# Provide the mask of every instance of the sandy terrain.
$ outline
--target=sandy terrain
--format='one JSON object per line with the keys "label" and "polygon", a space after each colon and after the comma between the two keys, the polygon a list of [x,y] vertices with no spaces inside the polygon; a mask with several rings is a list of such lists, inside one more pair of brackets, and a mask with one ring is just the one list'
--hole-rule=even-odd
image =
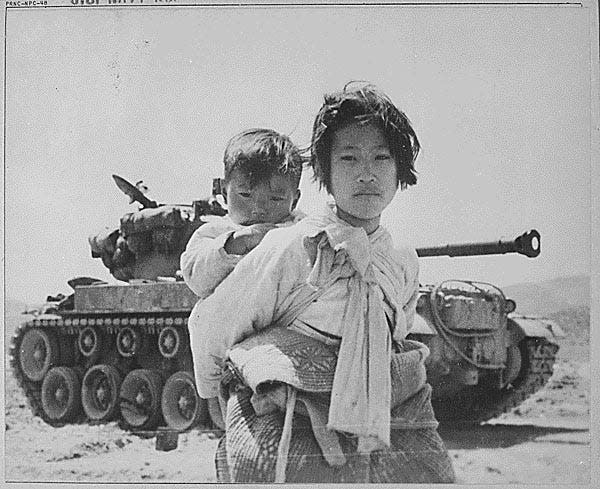
{"label": "sandy terrain", "polygon": [[[527,483],[546,484],[588,484],[590,475],[589,392],[589,366],[587,345],[565,340],[552,378],[548,386],[511,413],[478,427],[448,427],[440,430],[453,459],[459,482],[467,484]],[[169,452],[156,451],[154,438],[143,438],[123,431],[114,423],[97,426],[80,425],[52,428],[31,415],[12,375],[7,369],[6,384],[5,481],[10,482],[57,481],[70,482],[194,482],[203,483],[216,481],[213,460],[217,439],[214,435],[198,430],[179,436],[177,449]]]}
{"label": "sandy terrain", "polygon": [[[568,335],[561,342],[553,377],[547,386],[511,412],[480,426],[462,426],[440,427],[440,433],[451,453],[459,484],[538,484],[538,488],[558,484],[590,485],[590,430],[589,309],[561,311],[555,318]],[[96,426],[76,425],[54,428],[32,415],[8,365],[6,357],[5,386],[4,480],[11,486],[30,486],[31,482],[76,483],[75,487],[82,487],[81,483],[119,483],[159,484],[163,482],[208,483],[216,481],[213,459],[218,439],[214,434],[198,429],[179,436],[177,449],[169,452],[156,451],[154,438],[145,438],[123,431],[114,423]],[[11,308],[5,318],[5,354],[8,350],[12,331],[23,318],[17,311],[25,310],[22,304]]]}

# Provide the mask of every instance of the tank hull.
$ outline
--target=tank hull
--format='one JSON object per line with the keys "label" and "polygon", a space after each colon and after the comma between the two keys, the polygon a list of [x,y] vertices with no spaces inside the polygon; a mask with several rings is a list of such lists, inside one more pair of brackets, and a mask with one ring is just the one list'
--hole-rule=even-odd
{"label": "tank hull", "polygon": [[[12,368],[34,414],[53,426],[75,423],[95,423],[117,420],[123,428],[136,432],[151,432],[161,425],[180,432],[199,426],[220,429],[218,419],[212,422],[207,403],[198,397],[194,387],[192,358],[188,339],[187,320],[197,298],[182,281],[119,285],[76,286],[71,308],[40,315],[20,325],[12,339],[10,351]],[[559,332],[555,325],[532,318],[513,318],[502,309],[506,301],[501,293],[482,299],[478,292],[431,286],[421,288],[415,325],[408,337],[425,343],[431,351],[426,363],[428,381],[433,387],[433,402],[436,415],[441,422],[482,422],[513,408],[545,385],[552,373],[552,368],[558,347],[555,341]],[[444,305],[444,313],[438,313],[440,304]]]}
{"label": "tank hull", "polygon": [[[33,413],[51,425],[60,426],[69,423],[119,421],[123,427],[132,431],[149,431],[164,423],[163,404],[177,404],[179,400],[161,399],[164,389],[181,397],[181,415],[174,428],[189,429],[197,421],[206,421],[207,404],[197,397],[193,383],[193,369],[187,330],[187,320],[191,309],[197,298],[182,282],[113,286],[108,285],[75,287],[74,309],[58,311],[54,314],[42,314],[20,325],[11,342],[10,354],[12,370],[27,398]],[[68,382],[60,372],[56,387],[48,387],[47,377],[58,369],[67,369],[67,374],[76,378],[76,382]],[[66,413],[52,407],[60,404],[59,394],[76,405]],[[193,395],[181,387],[187,378],[170,377],[187,372]]]}

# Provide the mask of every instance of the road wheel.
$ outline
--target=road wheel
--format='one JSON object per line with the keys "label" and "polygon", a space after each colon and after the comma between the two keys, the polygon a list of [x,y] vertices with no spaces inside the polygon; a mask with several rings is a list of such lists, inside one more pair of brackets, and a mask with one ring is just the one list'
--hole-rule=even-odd
{"label": "road wheel", "polygon": [[166,382],[163,390],[161,403],[162,407],[162,411],[165,421],[170,428],[179,431],[184,431],[188,430],[198,423],[206,423],[208,420],[208,408],[205,400],[199,397],[196,390],[193,376],[189,372],[179,371],[170,376]]}
{"label": "road wheel", "polygon": [[130,429],[139,430],[152,429],[157,426],[161,419],[161,395],[163,384],[162,376],[158,371],[146,369],[138,369],[130,372],[125,378],[121,386],[119,404],[123,420]]}
{"label": "road wheel", "polygon": [[116,368],[110,365],[101,364],[94,366],[88,370],[83,379],[81,397],[83,409],[88,418],[93,421],[107,421],[113,418],[117,410],[118,406],[119,392],[121,384],[121,376]]}
{"label": "road wheel", "polygon": [[78,341],[78,348],[82,355],[87,358],[94,359],[98,357],[101,351],[102,345],[102,338],[97,328],[89,326],[82,329],[79,334]]}
{"label": "road wheel", "polygon": [[162,329],[158,337],[158,349],[162,356],[166,358],[172,358],[178,355],[179,352],[182,351],[182,338],[180,332],[175,328],[171,326],[167,326]]}
{"label": "road wheel", "polygon": [[52,333],[38,329],[31,329],[26,332],[22,338],[19,350],[19,360],[22,372],[30,381],[42,381],[49,370],[57,364],[59,360],[59,349],[56,339]]}
{"label": "road wheel", "polygon": [[41,397],[41,401],[44,412],[50,421],[59,423],[71,421],[80,411],[81,407],[80,393],[81,391],[80,381],[78,375],[72,368],[66,367],[54,367],[47,374],[42,384]]}
{"label": "road wheel", "polygon": [[143,346],[143,339],[140,332],[130,327],[122,327],[117,334],[116,343],[117,350],[122,357],[129,358],[134,357],[142,352]]}

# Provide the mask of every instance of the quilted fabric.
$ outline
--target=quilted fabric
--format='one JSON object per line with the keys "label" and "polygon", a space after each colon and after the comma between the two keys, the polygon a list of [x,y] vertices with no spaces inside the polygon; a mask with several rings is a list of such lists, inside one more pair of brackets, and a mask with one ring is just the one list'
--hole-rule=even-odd
{"label": "quilted fabric", "polygon": [[[286,482],[311,483],[347,482],[355,483],[366,482],[391,483],[453,483],[455,478],[449,456],[435,428],[425,428],[393,430],[391,434],[392,447],[365,455],[356,453],[357,438],[338,433],[339,440],[348,462],[340,467],[331,467],[325,460],[316,441],[307,417],[295,414],[286,471]],[[226,421],[226,433],[220,441],[215,458],[218,482],[270,483],[274,481],[278,447],[283,425],[283,413],[277,412],[257,417],[251,404],[252,389],[245,387],[239,387],[233,391],[228,401]],[[423,412],[425,407],[430,406],[430,387],[426,386],[408,401],[408,411]]]}

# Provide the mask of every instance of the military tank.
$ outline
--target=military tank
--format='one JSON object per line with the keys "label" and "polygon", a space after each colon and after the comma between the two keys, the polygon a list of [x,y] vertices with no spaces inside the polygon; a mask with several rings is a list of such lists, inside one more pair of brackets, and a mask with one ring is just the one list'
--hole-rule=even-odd
{"label": "military tank", "polygon": [[11,340],[10,360],[13,371],[33,413],[51,425],[60,426],[71,423],[100,423],[117,419],[124,429],[140,433],[154,430],[159,425],[166,425],[177,431],[184,431],[198,425],[215,428],[222,427],[220,413],[197,396],[187,331],[187,318],[198,298],[185,284],[178,273],[180,256],[194,231],[212,217],[226,214],[217,197],[220,193],[220,179],[214,179],[212,197],[188,204],[163,205],[144,196],[142,181],[134,185],[116,175],[112,175],[118,187],[140,206],[138,210],[123,215],[117,228],[107,228],[89,237],[92,257],[101,259],[112,275],[127,284],[111,285],[104,281],[88,277],[77,277],[67,282],[74,292],[69,295],[48,296],[45,304],[37,310],[27,312],[35,317],[21,324]]}
{"label": "military tank", "polygon": [[[219,181],[213,181],[213,197],[187,205],[160,205],[146,198],[138,187],[115,175],[116,184],[135,201],[141,203],[140,209],[123,215],[118,229],[107,229],[89,238],[93,257],[101,259],[113,276],[127,283],[114,285],[89,277],[78,277],[68,282],[74,292],[70,295],[49,296],[47,302],[32,319],[22,323],[11,340],[10,355],[12,369],[33,413],[51,425],[60,426],[71,423],[103,423],[116,419],[123,428],[137,433],[152,432],[161,426],[179,433],[199,426],[209,429],[222,429],[220,413],[196,394],[187,327],[188,316],[197,299],[177,274],[179,257],[192,233],[213,215],[224,215],[225,211],[218,201]],[[428,344],[431,353],[426,363],[428,380],[433,388],[434,409],[440,422],[482,422],[514,407],[545,385],[551,375],[558,346],[556,341],[562,334],[558,326],[549,320],[520,316],[515,313],[516,304],[494,285],[475,281],[448,280],[435,285],[421,286],[414,325],[408,337]],[[511,241],[450,245],[416,250],[419,256],[470,256],[497,253],[518,253],[532,258],[540,254],[541,240],[538,231],[532,230]]]}
{"label": "military tank", "polygon": [[[421,286],[414,325],[408,337],[421,341],[429,346],[431,354],[426,361],[427,378],[433,389],[432,402],[437,419],[442,423],[456,422],[477,423],[491,419],[517,406],[545,385],[551,377],[558,347],[557,340],[565,335],[557,324],[549,319],[523,316],[516,313],[516,302],[505,296],[501,289],[489,283],[467,280],[447,280],[438,284]],[[492,254],[516,253],[532,258],[537,257],[541,250],[541,237],[538,231],[532,229],[513,240],[450,245],[417,249],[418,257],[452,256],[478,256]]]}

